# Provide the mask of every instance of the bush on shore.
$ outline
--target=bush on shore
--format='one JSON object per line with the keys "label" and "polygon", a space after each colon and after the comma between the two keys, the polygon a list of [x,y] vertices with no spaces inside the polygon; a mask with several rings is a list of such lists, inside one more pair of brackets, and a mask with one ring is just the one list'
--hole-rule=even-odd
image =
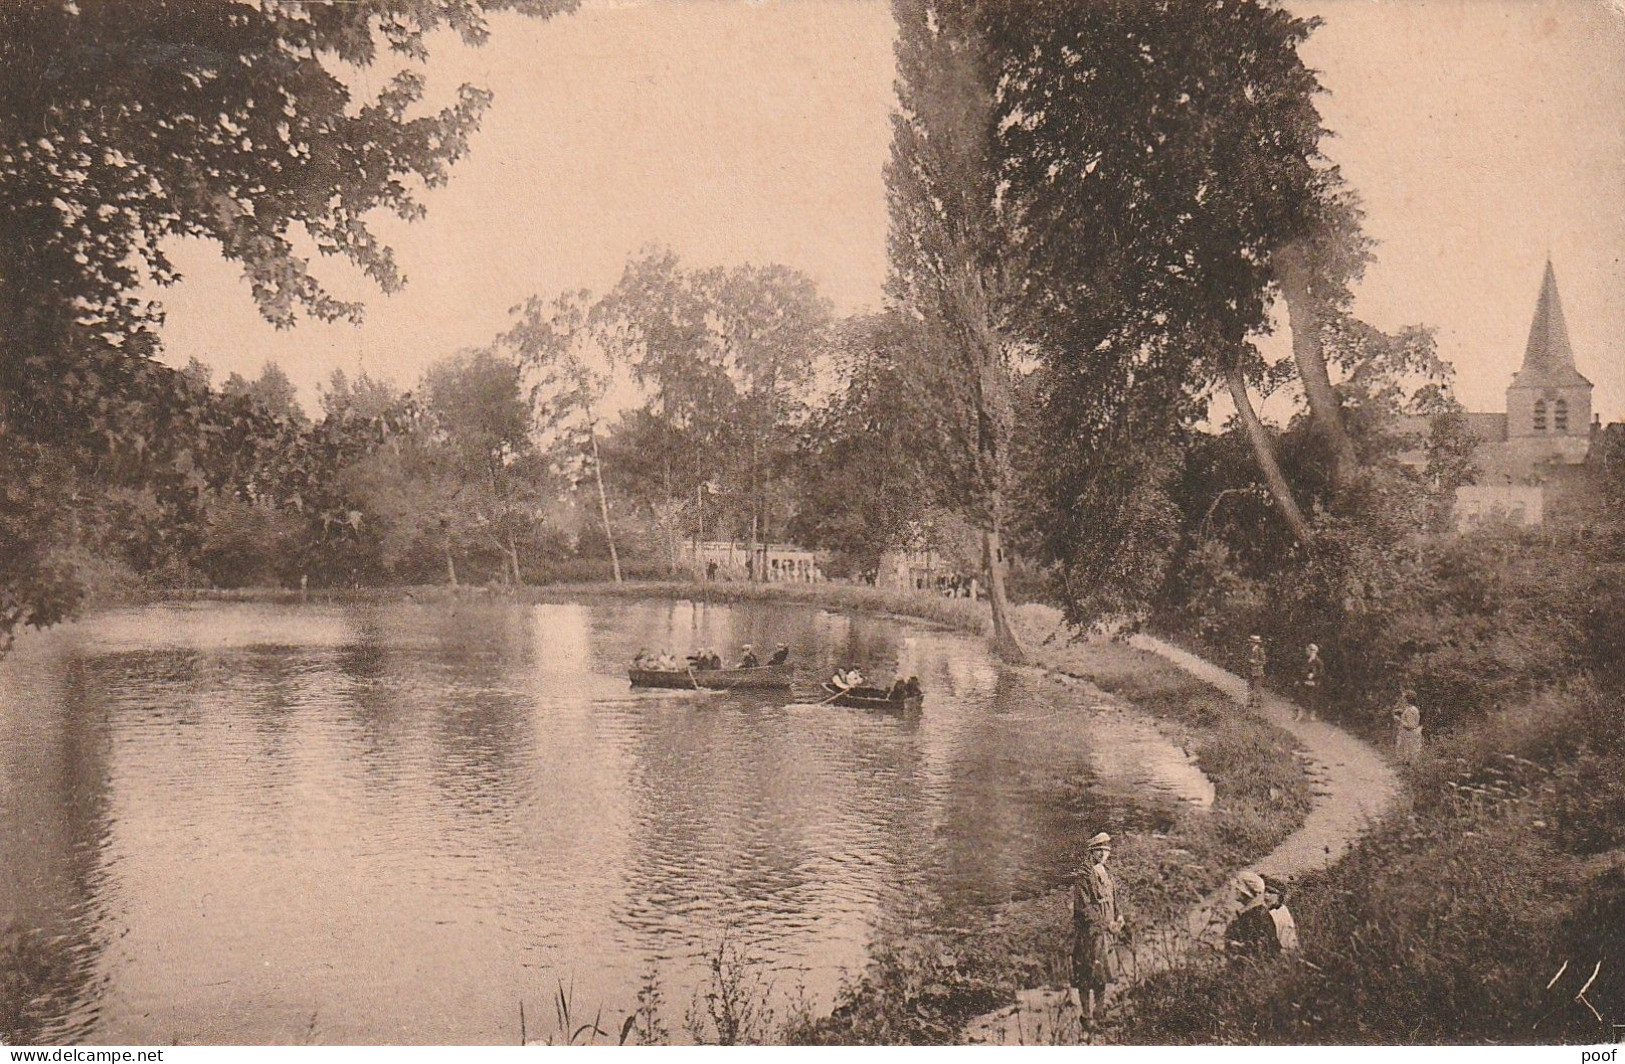
{"label": "bush on shore", "polygon": [[1315,641],[1322,648],[1331,716],[1373,738],[1383,737],[1396,696],[1407,687],[1417,692],[1429,735],[1476,726],[1495,710],[1537,698],[1541,691],[1583,674],[1625,676],[1625,657],[1618,649],[1625,624],[1625,550],[1618,542],[1559,531],[1489,529],[1454,538],[1407,538],[1376,552],[1353,549],[1301,571],[1289,565],[1263,577],[1235,572],[1223,551],[1195,552],[1190,563],[1193,590],[1167,602],[1155,624],[1231,669],[1242,669],[1248,633],[1261,633],[1270,649],[1270,683],[1290,693],[1300,676],[1305,644]]}

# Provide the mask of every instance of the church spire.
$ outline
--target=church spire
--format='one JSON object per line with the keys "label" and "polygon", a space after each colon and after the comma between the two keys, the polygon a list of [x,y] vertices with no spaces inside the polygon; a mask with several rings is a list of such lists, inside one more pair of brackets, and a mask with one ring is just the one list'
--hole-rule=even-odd
{"label": "church spire", "polygon": [[1578,373],[1563,313],[1553,266],[1548,257],[1531,327],[1522,368],[1515,376],[1515,387],[1591,387],[1591,383]]}

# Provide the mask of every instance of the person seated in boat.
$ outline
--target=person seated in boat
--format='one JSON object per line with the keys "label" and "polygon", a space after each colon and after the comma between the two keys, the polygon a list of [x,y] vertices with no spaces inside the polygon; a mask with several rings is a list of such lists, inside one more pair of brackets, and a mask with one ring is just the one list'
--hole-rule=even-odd
{"label": "person seated in boat", "polygon": [[746,644],[742,646],[742,655],[738,665],[739,669],[748,669],[760,667],[760,662],[754,652],[751,644]]}
{"label": "person seated in boat", "polygon": [[707,668],[708,657],[705,649],[701,648],[687,656],[686,661],[689,668],[701,670]]}
{"label": "person seated in boat", "polygon": [[905,682],[905,697],[920,697],[924,694],[917,676],[911,674]]}
{"label": "person seated in boat", "polygon": [[888,696],[889,700],[896,701],[903,701],[907,696],[907,682],[902,678],[898,676],[895,680],[889,691]]}
{"label": "person seated in boat", "polygon": [[782,642],[778,644],[774,653],[767,662],[771,666],[781,665],[786,663],[790,652],[788,646]]}
{"label": "person seated in boat", "polygon": [[711,670],[720,670],[724,668],[724,662],[720,654],[719,655],[713,647],[707,651],[707,660],[706,667]]}
{"label": "person seated in boat", "polygon": [[680,667],[674,655],[668,650],[663,649],[657,659],[655,668],[660,671],[678,671]]}
{"label": "person seated in boat", "polygon": [[845,671],[838,669],[832,679],[832,683],[837,687],[843,690],[850,690],[864,685],[866,681],[860,670],[855,666]]}

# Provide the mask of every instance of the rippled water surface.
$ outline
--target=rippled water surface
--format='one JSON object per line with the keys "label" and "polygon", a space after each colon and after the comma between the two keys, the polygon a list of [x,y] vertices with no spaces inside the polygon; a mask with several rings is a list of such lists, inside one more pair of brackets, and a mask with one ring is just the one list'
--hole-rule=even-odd
{"label": "rippled water surface", "polygon": [[[552,1001],[560,984],[572,989],[577,1018],[626,1016],[647,979],[657,979],[674,1033],[706,977],[703,956],[725,936],[757,958],[781,998],[800,988],[815,1005],[828,1005],[844,972],[860,970],[877,928],[935,920],[1059,883],[1097,823],[1152,823],[1174,803],[1212,800],[1203,777],[1139,717],[1102,707],[1087,691],[993,664],[979,640],[917,626],[797,607],[605,602],[569,605],[397,602],[347,606],[215,604],[120,611],[22,640],[0,667],[0,914],[48,943],[55,975],[47,1036],[126,1044],[181,1042],[514,1043],[524,1001],[532,1039],[555,1036]],[[733,648],[789,641],[806,671],[796,693],[709,694],[631,691],[623,665],[640,646]],[[815,680],[846,660],[864,663],[871,676],[918,673],[928,693],[917,717],[815,706]]]}

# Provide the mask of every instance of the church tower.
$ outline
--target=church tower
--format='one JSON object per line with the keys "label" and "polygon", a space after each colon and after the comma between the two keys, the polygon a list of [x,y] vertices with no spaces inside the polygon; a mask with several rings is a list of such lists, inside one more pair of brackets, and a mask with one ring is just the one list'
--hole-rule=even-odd
{"label": "church tower", "polygon": [[1507,442],[1521,452],[1520,456],[1531,462],[1554,461],[1564,464],[1583,462],[1589,447],[1592,383],[1577,372],[1552,265],[1548,258],[1523,362],[1507,391]]}

